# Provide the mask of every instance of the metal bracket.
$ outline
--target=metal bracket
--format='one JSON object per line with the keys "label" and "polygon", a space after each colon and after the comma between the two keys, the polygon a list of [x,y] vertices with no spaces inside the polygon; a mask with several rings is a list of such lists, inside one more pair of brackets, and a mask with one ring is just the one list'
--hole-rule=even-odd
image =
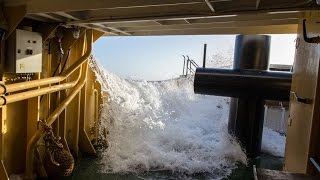
{"label": "metal bracket", "polygon": [[291,93],[296,101],[297,101],[304,104],[312,104],[312,102],[313,100],[309,98],[305,98],[299,97],[296,93],[291,91]]}
{"label": "metal bracket", "polygon": [[320,43],[320,36],[314,37],[310,37],[312,38],[307,37],[306,23],[306,19],[304,19],[303,22],[303,37],[306,42],[311,43],[318,43],[316,44]]}

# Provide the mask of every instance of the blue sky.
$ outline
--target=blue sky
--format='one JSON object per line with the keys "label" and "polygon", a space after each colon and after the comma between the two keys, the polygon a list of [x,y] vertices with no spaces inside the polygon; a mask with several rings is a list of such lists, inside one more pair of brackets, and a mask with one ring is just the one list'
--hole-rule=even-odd
{"label": "blue sky", "polygon": [[[196,36],[164,36],[124,37],[104,37],[99,39],[93,46],[93,53],[95,57],[106,69],[123,77],[131,77],[136,79],[155,80],[161,80],[168,79],[179,76],[182,72],[183,59],[181,55],[188,55],[200,65],[202,64],[203,54],[203,44],[207,43],[207,56],[208,58],[218,51],[229,51],[233,49],[235,37],[234,35],[202,35]],[[270,55],[270,62],[274,64],[292,64],[294,59],[295,41],[296,35],[272,35]]]}

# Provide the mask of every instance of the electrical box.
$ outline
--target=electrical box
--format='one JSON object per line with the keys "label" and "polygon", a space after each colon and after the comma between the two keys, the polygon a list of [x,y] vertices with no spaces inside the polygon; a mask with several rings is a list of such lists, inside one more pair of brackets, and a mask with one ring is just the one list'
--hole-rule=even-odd
{"label": "electrical box", "polygon": [[42,37],[40,33],[23,30],[17,29],[12,33],[8,39],[7,44],[7,50],[5,62],[5,71],[15,73],[34,73],[42,71]]}

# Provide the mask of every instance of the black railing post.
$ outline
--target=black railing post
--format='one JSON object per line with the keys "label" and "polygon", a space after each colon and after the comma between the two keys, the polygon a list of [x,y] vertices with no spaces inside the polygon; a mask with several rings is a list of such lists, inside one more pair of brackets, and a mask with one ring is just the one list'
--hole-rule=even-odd
{"label": "black railing post", "polygon": [[205,68],[206,62],[206,54],[207,44],[204,44],[204,48],[203,61],[203,68]]}

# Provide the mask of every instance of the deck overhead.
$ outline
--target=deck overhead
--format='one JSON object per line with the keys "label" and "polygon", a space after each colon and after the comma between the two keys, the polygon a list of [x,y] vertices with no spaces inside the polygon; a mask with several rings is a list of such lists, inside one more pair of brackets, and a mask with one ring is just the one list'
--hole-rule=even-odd
{"label": "deck overhead", "polygon": [[76,0],[78,1],[64,0],[5,0],[5,6],[11,6],[24,5],[26,8],[26,18],[47,22],[56,22],[63,23],[64,25],[88,27],[102,31],[107,35],[111,36],[118,35],[124,36],[137,35],[168,35],[191,34],[235,34],[239,33],[248,34],[271,33],[296,33],[299,18],[303,18],[305,10],[314,10],[319,9],[314,0],[164,0],[160,1],[140,0],[136,1],[126,0],[111,0],[107,1],[97,0]]}

